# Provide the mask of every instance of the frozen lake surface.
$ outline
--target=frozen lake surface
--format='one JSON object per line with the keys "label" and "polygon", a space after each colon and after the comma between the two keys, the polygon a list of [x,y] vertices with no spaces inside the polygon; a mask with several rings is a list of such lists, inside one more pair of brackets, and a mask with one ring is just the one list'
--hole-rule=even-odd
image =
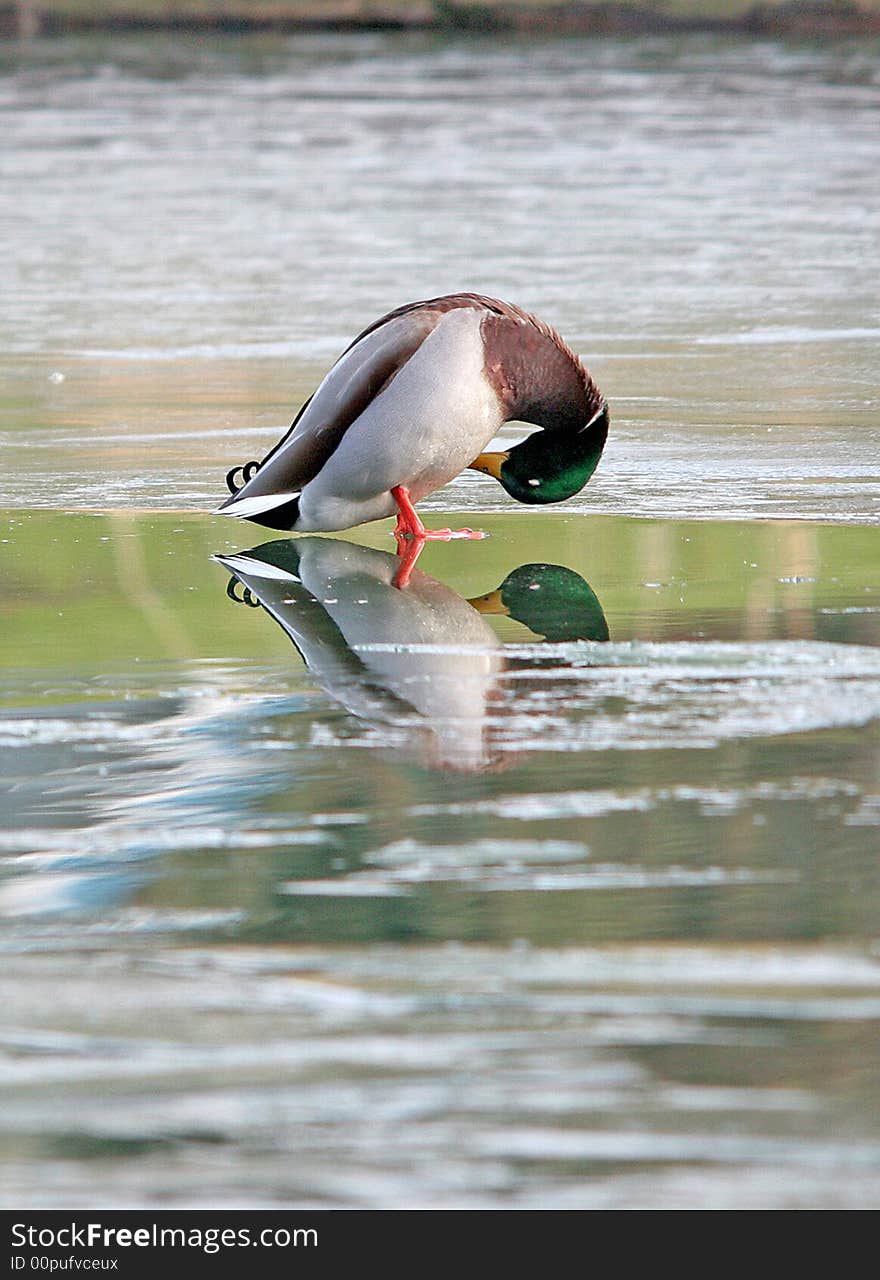
{"label": "frozen lake surface", "polygon": [[[0,660],[0,1009],[0,1202],[10,1206],[875,1207],[880,1199],[880,882],[880,419],[877,388],[876,189],[880,53],[874,44],[790,45],[704,38],[523,42],[364,36],[198,41],[145,37],[7,45],[0,55],[0,219],[14,250],[0,265]],[[332,538],[279,539],[211,515],[229,466],[266,451],[354,333],[399,302],[465,287],[509,298],[559,326],[611,400],[612,436],[596,477],[577,499],[544,513],[515,507],[492,481],[468,474],[424,504],[429,523],[479,523],[486,541],[428,545],[402,592],[388,522]]]}

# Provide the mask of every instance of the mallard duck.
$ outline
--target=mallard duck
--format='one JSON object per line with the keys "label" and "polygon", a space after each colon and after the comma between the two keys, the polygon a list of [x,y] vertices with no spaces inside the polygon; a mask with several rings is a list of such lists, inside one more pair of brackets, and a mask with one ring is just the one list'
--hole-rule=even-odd
{"label": "mallard duck", "polygon": [[[595,470],[606,440],[609,418],[607,403],[589,373],[555,330],[514,305],[472,293],[460,293],[415,303],[394,310],[366,328],[343,353],[298,414],[289,431],[264,458],[232,469],[226,477],[230,495],[217,512],[286,531],[330,532],[397,515],[396,533],[403,538],[450,537],[451,530],[427,531],[413,505],[469,467],[496,477],[511,496],[527,504],[558,502],[580,491]],[[507,452],[483,452],[504,422],[517,419],[542,427]]]}
{"label": "mallard duck", "polygon": [[495,754],[489,743],[491,712],[498,716],[497,683],[507,665],[503,644],[484,615],[507,614],[548,640],[608,639],[608,628],[597,597],[579,574],[560,565],[526,564],[509,573],[496,591],[466,600],[453,589],[412,566],[407,591],[398,590],[399,563],[395,555],[334,538],[294,537],[263,544],[246,552],[213,557],[232,574],[226,592],[236,602],[263,608],[287,632],[315,679],[352,714],[364,720],[417,731],[429,729],[431,760],[464,769],[483,768]]}

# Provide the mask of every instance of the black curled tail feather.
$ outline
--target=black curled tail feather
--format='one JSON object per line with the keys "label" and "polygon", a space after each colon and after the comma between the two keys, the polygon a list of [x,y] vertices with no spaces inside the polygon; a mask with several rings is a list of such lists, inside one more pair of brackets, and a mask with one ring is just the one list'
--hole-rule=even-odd
{"label": "black curled tail feather", "polygon": [[227,596],[236,603],[243,604],[253,608],[260,607],[260,602],[254,598],[248,587],[243,587],[241,597],[237,594],[235,589],[239,584],[239,579],[233,575],[230,578],[227,584],[226,591]]}
{"label": "black curled tail feather", "polygon": [[[250,461],[232,468],[226,475],[226,483],[231,495],[236,496],[241,490],[259,470],[262,464],[254,459]],[[242,478],[242,482],[239,486],[235,482],[236,473],[240,471]]]}

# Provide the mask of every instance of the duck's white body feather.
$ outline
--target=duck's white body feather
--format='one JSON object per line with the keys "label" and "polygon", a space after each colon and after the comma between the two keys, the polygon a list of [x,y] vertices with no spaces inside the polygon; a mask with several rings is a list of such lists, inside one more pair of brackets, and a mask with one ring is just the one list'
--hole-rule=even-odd
{"label": "duck's white body feather", "polygon": [[398,510],[390,488],[406,485],[414,502],[433,492],[457,476],[488,443],[504,421],[499,399],[484,376],[479,313],[469,309],[448,312],[389,383],[349,428],[316,477],[303,487],[297,528],[306,531],[331,531],[394,515]]}
{"label": "duck's white body feather", "polygon": [[[292,432],[267,459],[257,474],[222,509],[223,513],[246,518],[284,504],[299,494],[298,531],[329,532],[394,515],[398,509],[390,490],[397,485],[406,486],[414,502],[443,486],[460,473],[494,436],[505,418],[501,402],[485,375],[480,310],[458,309],[446,312],[429,324],[419,312],[397,317],[362,337],[334,365],[301,413]],[[351,420],[352,411],[363,404],[363,409]]]}

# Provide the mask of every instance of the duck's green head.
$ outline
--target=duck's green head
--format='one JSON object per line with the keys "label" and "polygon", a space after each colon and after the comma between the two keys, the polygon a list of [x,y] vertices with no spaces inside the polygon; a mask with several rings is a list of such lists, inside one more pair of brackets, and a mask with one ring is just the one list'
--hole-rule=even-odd
{"label": "duck's green head", "polygon": [[507,452],[481,454],[470,466],[475,469],[494,476],[514,499],[527,504],[545,504],[563,501],[581,490],[593,474],[601,457],[608,434],[609,414],[607,402],[579,431],[572,433],[555,430],[538,430]]}
{"label": "duck's green head", "polygon": [[496,591],[469,601],[479,612],[509,615],[549,641],[555,642],[582,639],[606,642],[610,636],[601,604],[589,585],[577,572],[564,566],[538,563],[523,565],[511,572]]}

